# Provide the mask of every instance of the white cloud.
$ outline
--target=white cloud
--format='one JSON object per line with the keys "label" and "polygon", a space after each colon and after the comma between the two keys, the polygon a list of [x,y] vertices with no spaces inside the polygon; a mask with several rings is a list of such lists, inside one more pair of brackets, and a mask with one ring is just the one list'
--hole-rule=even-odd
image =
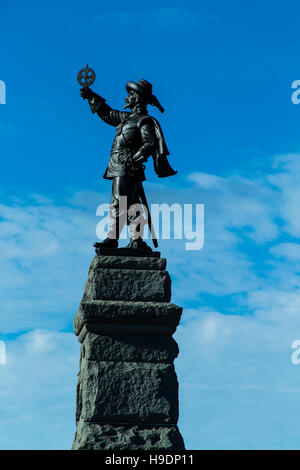
{"label": "white cloud", "polygon": [[21,203],[7,204],[0,204],[0,279],[2,288],[0,292],[1,306],[1,333],[15,332],[38,327],[62,327],[71,323],[74,311],[79,303],[89,263],[93,255],[94,250],[92,245],[95,240],[95,229],[97,220],[93,212],[89,213],[83,208],[68,206],[58,206],[46,203],[44,197],[38,205],[31,205],[29,198]]}
{"label": "white cloud", "polygon": [[79,356],[79,344],[74,334],[47,330],[34,330],[20,336],[16,340],[6,342],[6,365],[0,366],[0,419],[0,449],[70,449],[75,431],[75,398]]}
{"label": "white cloud", "polygon": [[189,180],[197,184],[200,188],[207,189],[213,189],[218,187],[224,182],[226,182],[226,179],[215,175],[198,172],[194,172],[196,173],[191,173],[188,177]]}
{"label": "white cloud", "polygon": [[272,247],[270,250],[272,254],[279,258],[284,258],[285,262],[289,261],[293,263],[299,263],[300,259],[300,244],[289,242],[285,243],[281,243]]}
{"label": "white cloud", "polygon": [[266,319],[259,315],[252,316],[226,315],[205,308],[197,310],[184,311],[183,315],[188,315],[190,320],[180,325],[174,337],[179,343],[180,353],[175,365],[179,380],[180,400],[180,418],[179,425],[188,449],[299,449],[299,433],[296,420],[300,387],[300,368],[291,363],[292,350],[291,345],[294,339],[299,339],[300,335],[299,321],[296,317],[277,322]]}
{"label": "white cloud", "polygon": [[[289,236],[299,236],[299,223],[296,215],[299,210],[300,194],[298,188],[299,170],[298,155],[276,157],[275,163],[269,174],[249,179],[235,175],[207,180],[212,182],[210,192],[206,193],[205,176],[193,175],[192,179],[200,188],[199,198],[207,199],[206,234],[207,246],[196,259],[190,258],[187,269],[179,263],[180,274],[177,285],[183,285],[180,301],[188,299],[191,291],[188,286],[199,292],[199,308],[195,310],[184,310],[181,325],[175,334],[181,350],[176,365],[180,387],[181,430],[190,448],[211,449],[299,449],[299,434],[295,417],[300,389],[300,369],[291,363],[292,341],[300,338],[299,245],[295,240],[289,240]],[[214,298],[201,297],[201,293],[212,293]],[[228,307],[228,296],[233,303]],[[203,307],[210,302],[212,308]],[[229,311],[234,315],[223,315]]]}
{"label": "white cloud", "polygon": [[277,203],[276,205],[277,215],[283,219],[284,223],[284,230],[290,235],[296,237],[300,237],[300,220],[299,215],[300,193],[299,181],[300,161],[300,154],[290,154],[277,156],[274,162],[274,169],[276,173],[268,175],[268,180],[277,190],[280,196],[280,199],[276,198]]}
{"label": "white cloud", "polygon": [[[172,280],[173,301],[184,307],[182,321],[176,335],[181,351],[175,363],[180,385],[180,426],[189,448],[300,448],[295,416],[300,388],[300,369],[291,363],[291,343],[300,337],[299,265],[300,249],[297,241],[298,221],[293,219],[298,209],[297,188],[298,156],[278,157],[269,174],[246,178],[236,174],[226,176],[194,174],[189,178],[195,183],[182,190],[165,185],[151,185],[150,202],[205,203],[205,247],[199,252],[184,251],[184,241],[159,241],[162,256],[166,256]],[[73,373],[77,372],[78,348],[71,324],[82,294],[89,264],[94,254],[92,246],[97,221],[95,210],[99,202],[97,194],[81,191],[58,206],[45,195],[25,200],[0,205],[0,246],[1,318],[2,334],[31,330],[8,344],[8,364],[0,367],[4,386],[0,392],[4,406],[0,410],[5,419],[3,423],[11,430],[2,440],[3,449],[13,440],[16,447],[33,448],[37,433],[42,433],[44,446],[54,448],[59,440],[66,449],[71,443],[70,418],[75,413],[75,389]],[[72,395],[74,402],[65,410],[66,402]],[[17,416],[21,416],[22,427],[13,435],[19,423]],[[25,423],[30,425],[30,432],[24,435]],[[68,416],[65,427],[61,419],[66,412]],[[25,393],[20,401],[21,382]],[[53,419],[48,422],[47,415],[53,411]],[[67,328],[71,333],[53,331]],[[58,425],[59,433],[55,439],[54,432]]]}

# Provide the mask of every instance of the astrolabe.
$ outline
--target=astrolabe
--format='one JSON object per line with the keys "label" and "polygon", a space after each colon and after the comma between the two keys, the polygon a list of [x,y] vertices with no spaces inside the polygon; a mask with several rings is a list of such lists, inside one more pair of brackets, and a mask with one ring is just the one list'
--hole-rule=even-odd
{"label": "astrolabe", "polygon": [[96,75],[93,69],[92,69],[86,65],[86,67],[81,69],[78,73],[77,76],[77,80],[80,85],[84,88],[89,87],[94,83],[96,76]]}

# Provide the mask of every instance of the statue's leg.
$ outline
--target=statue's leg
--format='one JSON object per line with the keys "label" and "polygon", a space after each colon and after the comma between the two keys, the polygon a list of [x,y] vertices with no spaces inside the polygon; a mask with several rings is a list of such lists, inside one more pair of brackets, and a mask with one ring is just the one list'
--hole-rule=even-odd
{"label": "statue's leg", "polygon": [[119,177],[115,177],[112,182],[112,192],[110,208],[110,222],[108,234],[108,238],[118,240],[121,232],[124,226],[127,221],[127,190],[126,178],[121,176]]}
{"label": "statue's leg", "polygon": [[118,248],[118,242],[120,235],[121,231],[125,224],[127,219],[127,200],[126,198],[122,200],[122,196],[126,195],[124,188],[124,182],[122,181],[122,177],[114,177],[112,181],[112,190],[110,208],[109,213],[110,217],[110,221],[109,225],[107,238],[101,242],[98,242],[94,244],[95,247],[114,248]]}
{"label": "statue's leg", "polygon": [[129,225],[130,237],[130,242],[128,247],[136,249],[148,250],[152,251],[142,239],[143,238],[144,226],[146,222],[141,212],[143,212],[139,195],[139,182],[133,180],[124,176],[115,177],[112,182],[112,194],[110,208],[110,221],[107,239],[97,245],[109,248],[114,248],[118,246],[118,239],[123,228],[126,223]]}
{"label": "statue's leg", "polygon": [[[131,181],[129,188],[128,197],[128,219],[127,223],[129,224],[130,240],[128,247],[140,250],[152,251],[150,247],[143,241],[144,227],[146,223],[146,220],[143,216],[143,212],[142,203],[140,198],[139,191],[140,181]],[[131,206],[133,210],[129,210]]]}

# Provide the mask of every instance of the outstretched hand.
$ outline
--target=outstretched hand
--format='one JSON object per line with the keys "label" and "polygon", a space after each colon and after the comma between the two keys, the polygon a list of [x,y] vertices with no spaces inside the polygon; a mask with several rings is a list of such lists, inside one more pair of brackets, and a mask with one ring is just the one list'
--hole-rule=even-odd
{"label": "outstretched hand", "polygon": [[80,89],[80,96],[84,99],[86,99],[91,100],[95,95],[95,94],[89,87],[85,87]]}

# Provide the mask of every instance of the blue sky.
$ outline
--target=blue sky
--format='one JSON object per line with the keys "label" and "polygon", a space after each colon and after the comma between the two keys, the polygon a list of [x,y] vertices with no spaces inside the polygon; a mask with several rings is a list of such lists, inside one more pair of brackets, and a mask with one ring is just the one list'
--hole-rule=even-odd
{"label": "blue sky", "polygon": [[175,364],[180,386],[180,427],[187,449],[300,449],[300,434],[297,424],[299,420],[300,367],[291,363],[292,341],[300,338],[299,291],[300,254],[299,189],[300,159],[300,105],[291,104],[292,82],[300,78],[299,54],[300,42],[298,23],[300,8],[296,1],[208,2],[152,2],[146,6],[138,1],[106,3],[53,2],[1,2],[1,46],[0,77],[7,85],[7,104],[0,106],[1,174],[0,225],[1,339],[7,343],[7,365],[0,365],[0,449],[69,449],[74,436],[75,389],[80,347],[72,331],[72,321],[81,298],[88,268],[93,256],[98,204],[109,201],[111,184],[101,178],[105,168],[114,131],[90,113],[87,104],[80,99],[76,72],[87,63],[95,69],[97,77],[93,88],[114,107],[123,108],[126,81],[147,78],[166,111],[162,116],[156,108],[148,109],[161,123],[170,152],[170,161],[179,174],[173,178],[159,180],[148,163],[146,189],[150,202],[205,203],[205,246],[198,252],[184,252],[184,240],[160,241],[160,247],[172,278],[173,301],[184,308],[181,324],[175,335],[181,352]]}

